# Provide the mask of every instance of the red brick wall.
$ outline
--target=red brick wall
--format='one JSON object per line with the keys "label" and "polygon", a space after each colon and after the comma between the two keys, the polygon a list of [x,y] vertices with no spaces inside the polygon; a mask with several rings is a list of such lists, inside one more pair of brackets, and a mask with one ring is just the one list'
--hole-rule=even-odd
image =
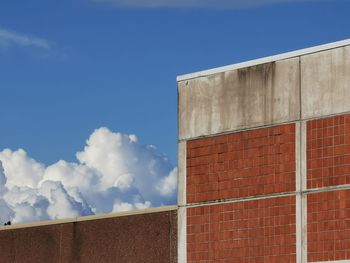
{"label": "red brick wall", "polygon": [[[296,143],[295,124],[284,125],[187,141],[187,204],[194,203],[271,194],[295,191]],[[264,199],[240,201],[229,203],[210,205],[204,205],[187,209],[187,258],[189,262],[296,262],[296,199],[294,195],[287,197],[272,197]],[[306,138],[307,184],[308,189],[350,184],[350,114],[346,115],[308,121]],[[307,193],[307,256],[309,262],[350,259],[350,190],[334,190],[326,192]]]}
{"label": "red brick wall", "polygon": [[[309,189],[350,184],[350,114],[314,120],[307,122],[307,186]],[[332,191],[307,194],[307,226],[308,248],[308,262],[335,260],[350,259],[350,190],[336,190]]]}
{"label": "red brick wall", "polygon": [[280,197],[241,202],[221,204],[197,207],[187,209],[187,256],[188,262],[207,262],[205,263],[228,262],[295,262],[296,258],[295,201],[295,196]]}
{"label": "red brick wall", "polygon": [[317,188],[327,186],[332,186],[346,184],[350,184],[350,114],[333,117],[309,121],[307,124],[307,188]]}
{"label": "red brick wall", "polygon": [[350,190],[340,190],[336,191],[309,194],[307,204],[307,218],[308,225],[307,229],[308,255],[308,261],[311,262],[333,260],[337,260],[350,259]]}
{"label": "red brick wall", "polygon": [[218,136],[194,140],[187,142],[187,203],[192,203],[205,201],[258,195],[292,191],[295,191],[295,125],[293,124],[279,126],[234,133],[227,135]]}

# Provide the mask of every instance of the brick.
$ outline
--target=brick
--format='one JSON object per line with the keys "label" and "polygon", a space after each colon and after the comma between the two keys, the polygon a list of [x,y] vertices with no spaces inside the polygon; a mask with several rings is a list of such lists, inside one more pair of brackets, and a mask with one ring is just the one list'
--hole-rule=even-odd
{"label": "brick", "polygon": [[[187,250],[189,263],[198,262],[206,262],[210,263],[219,262],[295,262],[296,256],[295,196],[282,197],[213,205],[200,207],[188,208],[187,217]],[[199,220],[198,217],[203,217],[203,220]]]}
{"label": "brick", "polygon": [[[187,150],[190,154],[187,157],[187,203],[193,203],[239,197],[243,197],[274,193],[295,191],[295,124],[290,124],[272,127],[234,133],[230,134],[192,140],[187,142]],[[218,189],[204,187],[193,187],[194,184],[208,182],[209,184],[220,183]]]}
{"label": "brick", "polygon": [[307,200],[307,224],[308,254],[308,262],[326,261],[333,260],[350,260],[350,239],[350,222],[349,218],[350,214],[350,190],[339,190],[337,191],[333,191],[309,194]]}
{"label": "brick", "polygon": [[[308,188],[332,186],[347,184],[350,182],[350,121],[350,114],[332,117],[309,121],[307,123],[307,184]],[[325,169],[319,169],[323,167]]]}

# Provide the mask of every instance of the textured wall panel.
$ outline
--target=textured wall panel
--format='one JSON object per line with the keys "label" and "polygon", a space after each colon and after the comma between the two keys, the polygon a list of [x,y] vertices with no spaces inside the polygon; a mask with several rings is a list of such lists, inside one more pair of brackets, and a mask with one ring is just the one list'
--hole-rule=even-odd
{"label": "textured wall panel", "polygon": [[66,262],[99,262],[158,263],[173,263],[177,262],[177,211],[167,211],[155,213],[142,214],[70,223],[34,227],[0,231],[0,262],[4,263],[19,262],[17,263]]}
{"label": "textured wall panel", "polygon": [[222,199],[252,196],[266,194],[286,192],[295,190],[295,124],[278,126],[211,137],[189,141],[187,143],[187,203],[191,203]]}
{"label": "textured wall panel", "polygon": [[307,228],[308,252],[308,261],[313,262],[335,260],[341,260],[350,259],[350,190],[341,190],[339,191],[335,191],[316,193],[308,195],[307,210],[307,218],[308,223]]}
{"label": "textured wall panel", "polygon": [[148,214],[134,216],[106,219],[105,220],[80,222],[76,225],[74,232],[79,242],[75,242],[76,255],[78,256],[77,261],[82,262],[161,262],[167,263],[172,262],[177,262],[171,256],[176,254],[176,250],[172,251],[177,244],[176,236],[170,236],[172,226],[177,232],[177,221],[174,214],[166,213]]}
{"label": "textured wall panel", "polygon": [[6,263],[15,262],[27,263],[34,262],[39,263],[54,262],[60,262],[60,234],[62,225],[54,225],[50,226],[43,226],[39,228],[32,228],[4,231],[0,231],[0,242],[5,249],[1,248],[0,257],[0,262]]}
{"label": "textured wall panel", "polygon": [[251,127],[296,120],[300,118],[300,81],[299,58],[288,59],[230,71],[226,72],[179,82],[179,106],[178,110],[179,128],[179,139],[189,139],[205,135],[209,135]]}
{"label": "textured wall panel", "polygon": [[350,46],[347,46],[338,48],[315,53],[306,55],[301,57],[301,86],[302,118],[310,118],[350,111],[350,102],[349,98],[350,82]]}
{"label": "textured wall panel", "polygon": [[213,263],[221,262],[295,262],[296,258],[296,239],[295,216],[295,196],[290,196],[249,201],[188,208],[187,215],[187,229],[188,233],[187,240],[188,263],[199,262]]}
{"label": "textured wall panel", "polygon": [[333,186],[346,184],[350,184],[350,114],[309,121],[307,124],[307,184],[308,188],[316,188],[328,186]]}

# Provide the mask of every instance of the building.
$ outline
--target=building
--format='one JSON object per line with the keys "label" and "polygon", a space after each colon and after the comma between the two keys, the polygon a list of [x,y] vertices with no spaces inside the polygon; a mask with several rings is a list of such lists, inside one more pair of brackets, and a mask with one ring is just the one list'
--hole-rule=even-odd
{"label": "building", "polygon": [[329,44],[178,77],[179,104],[178,109],[179,133],[178,155],[179,181],[178,206],[142,210],[133,212],[36,223],[27,225],[0,227],[0,262],[125,262],[129,263],[168,262],[190,263],[267,262],[350,262],[350,39]]}
{"label": "building", "polygon": [[350,262],[350,40],[334,43],[178,77],[179,103],[179,174],[178,251],[179,262],[325,262]]}

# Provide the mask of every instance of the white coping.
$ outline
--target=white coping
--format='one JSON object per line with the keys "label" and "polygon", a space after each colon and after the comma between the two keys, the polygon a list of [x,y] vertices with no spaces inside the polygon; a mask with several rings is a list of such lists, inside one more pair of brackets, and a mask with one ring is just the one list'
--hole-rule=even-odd
{"label": "white coping", "polygon": [[73,218],[63,219],[44,221],[33,222],[21,224],[17,224],[6,226],[0,226],[0,231],[7,230],[19,229],[24,228],[44,226],[60,224],[79,222],[85,221],[105,219],[136,215],[154,213],[170,211],[177,210],[178,207],[176,205],[172,206],[166,206],[155,208],[150,208],[131,211],[120,212],[105,214],[86,216]]}
{"label": "white coping", "polygon": [[345,40],[339,41],[326,44],[298,50],[271,56],[261,58],[244,62],[239,63],[205,70],[187,74],[181,75],[177,77],[177,82],[191,79],[210,75],[227,71],[243,68],[249,67],[261,64],[269,63],[275,61],[282,60],[295,57],[327,50],[349,45],[350,45],[350,38]]}

